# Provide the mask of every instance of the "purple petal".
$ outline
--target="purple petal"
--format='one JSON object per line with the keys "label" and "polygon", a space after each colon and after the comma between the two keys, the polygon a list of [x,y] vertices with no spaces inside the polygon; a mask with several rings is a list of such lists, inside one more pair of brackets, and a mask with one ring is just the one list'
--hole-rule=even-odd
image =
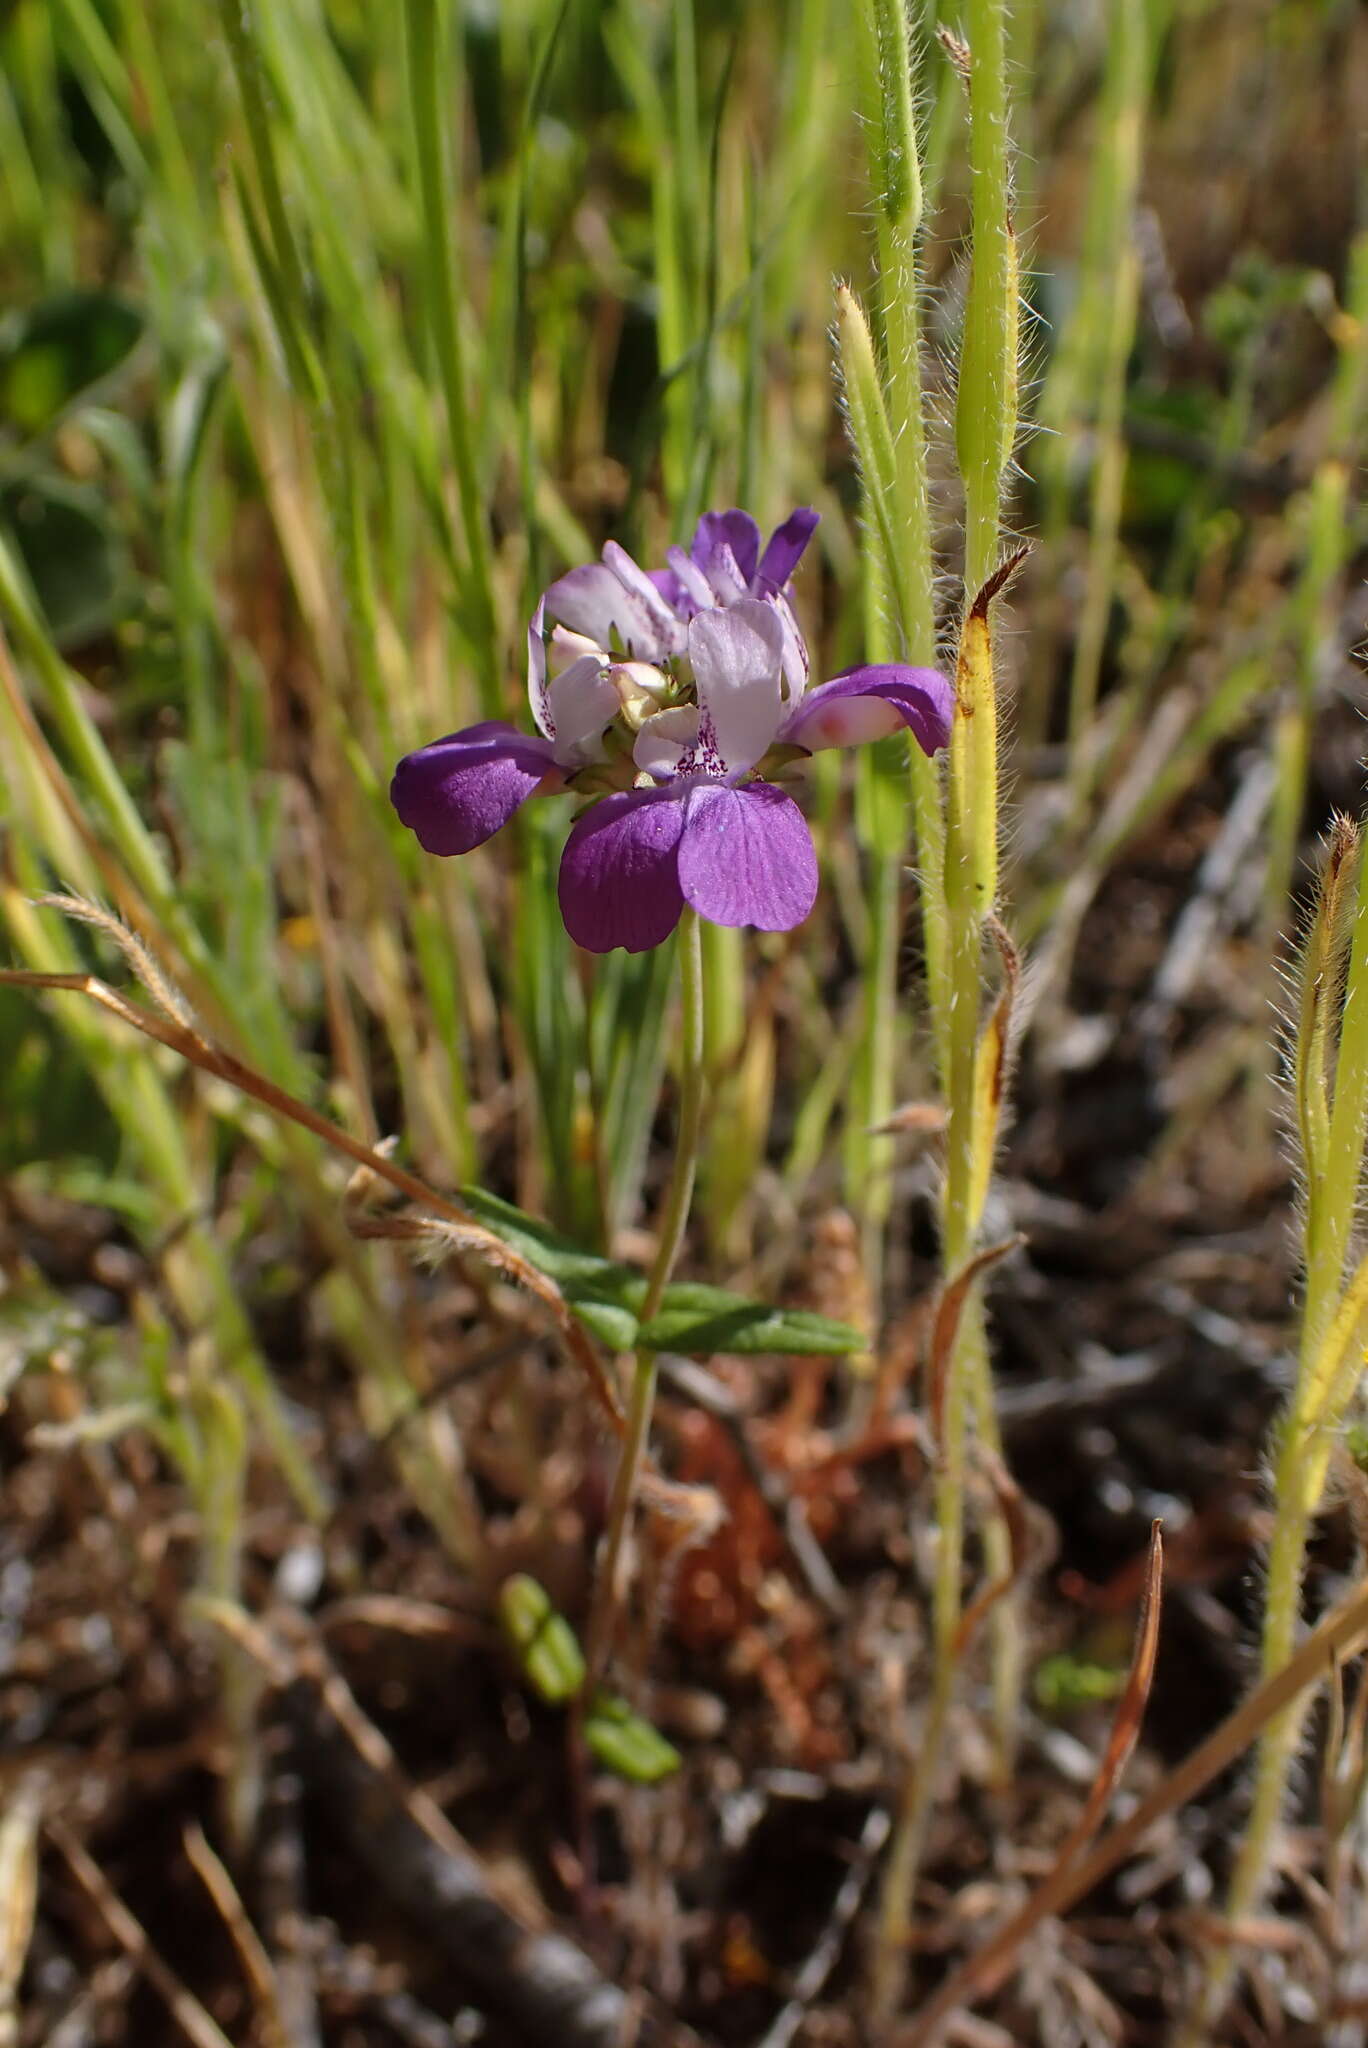
{"label": "purple petal", "polygon": [[660,944],[673,930],[683,909],[678,870],[678,852],[685,806],[676,792],[668,788],[623,791],[609,796],[576,821],[565,846],[559,874],[559,904],[567,931],[574,942],[591,952],[605,953],[619,947],[636,954]]}
{"label": "purple petal", "polygon": [[695,784],[688,793],[683,834],[678,845],[678,882],[685,900],[703,917],[716,924],[734,927],[752,925],[765,930],[789,930],[803,921],[812,909],[818,886],[817,862],[807,823],[791,798],[775,786],[760,782],[742,786]]}
{"label": "purple petal", "polygon": [[949,741],[955,694],[950,683],[936,671],[895,664],[858,666],[806,692],[777,734],[780,743],[798,745],[812,752],[833,746],[855,744],[883,736],[905,725],[929,756]]}
{"label": "purple petal", "polygon": [[547,607],[562,624],[582,633],[607,652],[615,634],[630,655],[652,661],[672,651],[638,592],[627,589],[606,563],[595,563],[573,569],[553,583],[544,595]]}
{"label": "purple petal", "polygon": [[673,611],[683,618],[690,616],[694,606],[678,576],[669,567],[647,572],[652,583]]}
{"label": "purple petal", "polygon": [[522,732],[503,721],[486,721],[417,750],[399,761],[389,795],[401,821],[415,833],[426,852],[446,856],[466,853],[492,837],[549,775],[559,777],[549,740]]}
{"label": "purple petal", "polygon": [[690,550],[691,558],[711,581],[713,568],[719,547],[725,547],[739,572],[743,585],[748,587],[755,573],[759,553],[760,535],[758,526],[750,515],[738,509],[705,513],[699,521]]}
{"label": "purple petal", "polygon": [[759,564],[759,579],[781,590],[793,573],[820,519],[820,515],[812,509],[799,507],[771,535]]}

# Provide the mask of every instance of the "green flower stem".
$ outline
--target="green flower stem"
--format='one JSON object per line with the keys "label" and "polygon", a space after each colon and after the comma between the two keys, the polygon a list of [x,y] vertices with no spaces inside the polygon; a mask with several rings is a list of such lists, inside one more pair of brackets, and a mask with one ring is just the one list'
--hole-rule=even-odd
{"label": "green flower stem", "polygon": [[[678,932],[681,1004],[681,1047],[679,1117],[671,1178],[659,1227],[657,1248],[640,1307],[639,1320],[645,1324],[658,1311],[684,1239],[690,1212],[700,1144],[704,1087],[704,975],[700,924],[696,913],[686,907]],[[635,1353],[625,1430],[609,1507],[607,1527],[587,1632],[585,1697],[591,1696],[608,1663],[622,1596],[622,1564],[639,1478],[649,1436],[657,1376],[656,1354],[643,1349]]]}

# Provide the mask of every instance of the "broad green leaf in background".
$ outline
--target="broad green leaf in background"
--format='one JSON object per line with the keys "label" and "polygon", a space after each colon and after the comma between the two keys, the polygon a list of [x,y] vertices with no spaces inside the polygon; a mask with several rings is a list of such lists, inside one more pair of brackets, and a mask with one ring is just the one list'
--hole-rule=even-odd
{"label": "broad green leaf in background", "polygon": [[0,489],[0,524],[9,529],[59,650],[80,645],[109,627],[119,615],[131,588],[127,551],[97,490],[47,475],[13,482]]}
{"label": "broad green leaf in background", "polygon": [[0,421],[28,437],[43,432],[75,401],[125,361],[145,331],[141,314],[126,301],[105,291],[63,291],[6,320],[0,328]]}

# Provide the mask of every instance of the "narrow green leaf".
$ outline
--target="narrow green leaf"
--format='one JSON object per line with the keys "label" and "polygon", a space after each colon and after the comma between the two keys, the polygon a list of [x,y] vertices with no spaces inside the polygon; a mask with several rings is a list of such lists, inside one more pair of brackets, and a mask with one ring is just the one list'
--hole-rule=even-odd
{"label": "narrow green leaf", "polygon": [[702,1283],[680,1282],[667,1288],[659,1313],[640,1329],[637,1342],[642,1349],[700,1355],[722,1351],[742,1355],[785,1354],[832,1356],[864,1350],[868,1338],[851,1326],[805,1310],[775,1308]]}
{"label": "narrow green leaf", "polygon": [[804,1310],[777,1308],[701,1282],[674,1282],[667,1288],[658,1314],[640,1327],[635,1312],[646,1286],[643,1277],[631,1267],[581,1248],[510,1203],[477,1187],[465,1186],[459,1195],[473,1215],[558,1284],[576,1314],[602,1341],[619,1349],[673,1350],[696,1356],[725,1351],[741,1355],[784,1354],[835,1356],[863,1350],[868,1338],[851,1326]]}

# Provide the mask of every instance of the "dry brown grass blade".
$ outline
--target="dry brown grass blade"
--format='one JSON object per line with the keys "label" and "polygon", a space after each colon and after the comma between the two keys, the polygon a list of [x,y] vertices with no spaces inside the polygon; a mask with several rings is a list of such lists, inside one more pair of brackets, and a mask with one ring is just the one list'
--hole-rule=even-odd
{"label": "dry brown grass blade", "polygon": [[33,1931],[38,1889],[38,1841],[45,1790],[42,1773],[30,1772],[20,1779],[0,1819],[0,2048],[12,2048],[19,2038],[18,1991]]}
{"label": "dry brown grass blade", "polygon": [[1022,972],[1021,955],[1013,939],[996,915],[990,912],[984,921],[984,930],[997,950],[1002,976],[1001,988],[987,1025],[978,1058],[988,1064],[987,1098],[994,1120],[995,1133],[999,1128],[1015,1041],[1014,1027]]}
{"label": "dry brown grass blade", "polygon": [[[433,1210],[464,1249],[481,1258],[503,1276],[537,1298],[550,1312],[565,1350],[589,1386],[599,1410],[615,1435],[621,1436],[624,1425],[620,1402],[590,1337],[573,1316],[558,1286],[459,1206],[374,1148],[337,1126],[241,1060],[170,1015],[163,1016],[132,1002],[93,974],[60,974],[24,969],[2,969],[0,985],[85,995],[133,1029],[173,1050],[202,1071],[242,1091],[279,1116],[303,1128],[422,1207]],[[414,1227],[372,1233],[399,1236],[420,1236],[416,1218]]]}
{"label": "dry brown grass blade", "polygon": [[997,1507],[1008,1532],[1010,1554],[1008,1570],[981,1589],[964,1611],[955,1637],[954,1654],[956,1659],[962,1657],[985,1617],[999,1601],[1007,1595],[1022,1576],[1029,1558],[1031,1545],[1029,1521],[1025,1499],[1003,1463],[985,1444],[974,1445],[974,1457],[984,1470],[992,1488]]}
{"label": "dry brown grass blade", "polygon": [[964,1305],[975,1282],[985,1272],[1026,1242],[1024,1234],[1016,1233],[1012,1237],[985,1248],[964,1264],[948,1282],[938,1304],[933,1325],[928,1363],[926,1408],[933,1439],[939,1445],[941,1438],[947,1374]]}
{"label": "dry brown grass blade", "polygon": [[261,2038],[266,2048],[291,2048],[289,2033],[282,2016],[275,1972],[270,1958],[250,1918],[228,1870],[209,1843],[198,1823],[190,1822],[182,1832],[187,1859],[199,1877],[221,1917],[240,1960],[255,1999]]}
{"label": "dry brown grass blade", "polygon": [[60,1820],[49,1818],[45,1829],[112,1936],[160,1996],[187,2039],[198,2048],[232,2048],[232,2044],[203,2007],[156,1951],[145,1931],[120,1898],[89,1854]]}
{"label": "dry brown grass blade", "polygon": [[1131,1666],[1114,1715],[1108,1742],[1079,1818],[1058,1852],[1058,1863],[1065,1867],[1080,1854],[1100,1826],[1114,1790],[1137,1741],[1153,1681],[1162,1602],[1163,1568],[1162,1524],[1157,1520],[1153,1522]]}
{"label": "dry brown grass blade", "polygon": [[948,1978],[909,2026],[898,2033],[892,2048],[930,2048],[957,2009],[975,2002],[1004,1969],[1036,1927],[1070,1908],[1127,1859],[1158,1821],[1187,1803],[1246,1752],[1270,1721],[1307,1689],[1331,1675],[1337,1660],[1358,1652],[1368,1640],[1368,1583],[1364,1583],[1319,1624],[1284,1668],[1259,1685],[1248,1698],[1121,1822],[1088,1851],[1067,1864],[1058,1863],[1024,1905]]}
{"label": "dry brown grass blade", "polygon": [[986,618],[990,605],[1005,589],[1021,566],[1034,551],[1030,542],[1020,545],[1002,560],[978,592],[970,608],[971,617]]}

